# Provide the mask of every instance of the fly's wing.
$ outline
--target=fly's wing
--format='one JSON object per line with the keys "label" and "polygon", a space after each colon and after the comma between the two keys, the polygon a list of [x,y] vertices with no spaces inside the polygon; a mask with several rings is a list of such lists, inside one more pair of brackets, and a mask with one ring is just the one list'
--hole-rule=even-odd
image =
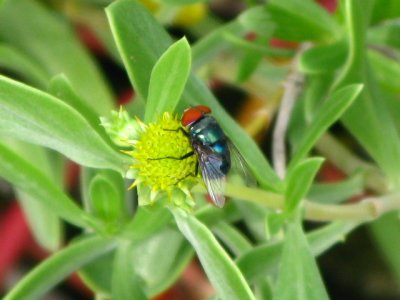
{"label": "fly's wing", "polygon": [[210,149],[201,145],[194,144],[193,146],[198,154],[199,165],[205,185],[211,198],[215,205],[221,208],[225,205],[225,198],[223,194],[225,189],[225,174],[220,170],[220,166],[222,162],[222,158],[218,155],[214,154]]}
{"label": "fly's wing", "polygon": [[244,181],[246,186],[257,186],[257,182],[253,175],[252,174],[248,165],[245,160],[236,147],[229,139],[228,142],[228,147],[230,152],[231,162],[231,169],[230,174],[236,174],[240,176]]}

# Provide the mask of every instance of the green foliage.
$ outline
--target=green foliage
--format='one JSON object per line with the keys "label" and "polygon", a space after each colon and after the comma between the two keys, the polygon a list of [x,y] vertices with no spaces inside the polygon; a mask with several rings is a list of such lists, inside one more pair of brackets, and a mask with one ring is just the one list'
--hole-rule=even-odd
{"label": "green foliage", "polygon": [[[0,177],[11,184],[36,239],[41,245],[54,253],[32,270],[5,295],[5,300],[40,299],[71,273],[77,272],[98,297],[118,299],[150,299],[173,286],[196,255],[215,293],[214,299],[274,299],[329,299],[316,260],[360,225],[368,221],[372,237],[397,281],[400,280],[399,257],[400,246],[397,242],[400,175],[400,91],[398,81],[400,70],[399,8],[398,1],[392,0],[383,5],[377,0],[341,0],[335,14],[330,14],[314,0],[272,0],[263,5],[251,0],[246,1],[241,12],[228,23],[209,13],[197,24],[180,28],[185,36],[174,35],[169,22],[180,9],[192,3],[207,11],[209,0],[168,0],[148,11],[146,1],[133,0],[75,1],[76,10],[48,1],[30,0],[0,1]],[[144,186],[134,166],[135,159],[127,155],[146,126],[160,118],[164,112],[180,115],[185,108],[196,105],[207,105],[227,136],[243,156],[243,161],[232,158],[233,168],[246,169],[240,181],[227,176],[225,208],[220,209],[204,201],[205,189],[201,184],[193,186],[177,180],[177,192],[161,194],[150,186]],[[262,130],[276,115],[282,95],[299,89],[292,101],[295,105],[293,112],[282,106],[282,114],[286,113],[288,129],[281,138],[288,142],[283,147],[288,163],[285,167],[286,178],[280,178],[273,169],[266,154],[224,108],[236,109],[234,99],[222,105],[206,83],[217,81],[261,102],[260,114],[251,115],[246,129],[254,136],[263,138]],[[117,80],[98,66],[96,60],[106,58],[114,67],[127,74],[135,93],[135,100],[118,113],[109,85]],[[64,191],[65,166],[69,158],[80,166],[81,203]],[[92,29],[104,46],[104,52],[94,57],[81,42],[76,23]],[[324,160],[346,173],[338,182],[320,182],[319,170],[327,171]],[[78,227],[76,235],[62,250],[65,222]],[[376,194],[366,202],[347,204],[349,198],[367,191]],[[304,229],[302,221],[307,220],[328,220],[327,224],[310,231]],[[127,189],[134,179],[141,183],[139,193]],[[274,46],[276,38],[291,42],[285,49]],[[197,204],[192,210],[182,204],[190,200],[189,193]],[[292,81],[293,74],[306,79],[300,83]],[[145,196],[151,204],[141,207]],[[174,163],[175,157],[159,157]],[[114,129],[112,140],[107,134]]]}

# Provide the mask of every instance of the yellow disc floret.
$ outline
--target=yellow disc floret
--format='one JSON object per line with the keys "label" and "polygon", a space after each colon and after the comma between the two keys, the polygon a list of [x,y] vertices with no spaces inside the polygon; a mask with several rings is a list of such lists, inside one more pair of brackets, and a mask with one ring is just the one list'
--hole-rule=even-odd
{"label": "yellow disc floret", "polygon": [[167,191],[188,178],[195,176],[196,160],[195,154],[185,158],[182,158],[189,153],[193,153],[193,150],[189,142],[188,138],[181,129],[179,121],[168,114],[164,114],[163,118],[157,122],[149,124],[143,132],[135,145],[135,149],[132,152],[132,156],[136,161],[132,168],[138,169],[138,176],[142,179],[144,183],[152,187],[154,191],[162,190]]}
{"label": "yellow disc floret", "polygon": [[[195,182],[197,159],[193,152],[189,139],[177,118],[168,113],[164,113],[164,115],[155,122],[147,125],[137,119],[139,131],[135,134],[137,138],[128,141],[134,150],[124,152],[132,156],[135,162],[130,167],[134,173],[135,181],[131,187],[137,186],[141,192],[145,189],[150,193],[150,198],[146,201],[141,201],[141,205],[154,202],[157,196],[164,193],[174,203],[183,199],[179,195],[185,195],[190,197],[188,186]],[[191,202],[184,205],[192,206]]]}

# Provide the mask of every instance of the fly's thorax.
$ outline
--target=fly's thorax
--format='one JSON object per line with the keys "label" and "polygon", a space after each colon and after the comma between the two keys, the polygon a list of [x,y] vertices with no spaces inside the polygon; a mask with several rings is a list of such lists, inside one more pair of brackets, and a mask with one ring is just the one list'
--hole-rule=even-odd
{"label": "fly's thorax", "polygon": [[203,145],[204,149],[207,153],[211,153],[220,158],[217,160],[213,160],[213,164],[224,174],[226,175],[230,169],[231,165],[231,161],[229,148],[227,139],[224,133],[219,125],[216,120],[212,116],[204,116],[190,127],[189,132],[190,138],[192,142]]}
{"label": "fly's thorax", "polygon": [[212,145],[223,141],[226,139],[224,134],[221,128],[214,118],[210,116],[204,116],[190,127],[190,132],[189,132],[191,139],[193,139],[200,142],[204,145]]}

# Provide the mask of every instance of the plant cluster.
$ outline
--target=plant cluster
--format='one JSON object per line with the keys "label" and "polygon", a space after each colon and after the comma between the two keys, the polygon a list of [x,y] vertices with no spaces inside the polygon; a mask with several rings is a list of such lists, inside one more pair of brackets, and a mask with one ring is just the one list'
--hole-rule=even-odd
{"label": "plant cluster", "polygon": [[[396,278],[400,280],[400,245],[397,233],[399,228],[400,188],[400,63],[400,6],[398,0],[344,0],[327,2],[337,6],[331,13],[313,0],[244,0],[234,18],[224,23],[208,9],[216,1],[196,0],[141,1],[137,0],[69,0],[62,1],[0,0],[0,123],[0,176],[11,184],[38,243],[53,254],[25,275],[5,296],[6,300],[39,299],[75,270],[99,299],[146,299],[154,297],[171,287],[196,255],[215,291],[214,299],[233,300],[260,299],[291,300],[295,299],[318,300],[330,299],[315,259],[366,222]],[[194,155],[179,159],[162,158],[181,157],[193,150],[179,118],[186,107],[202,104],[211,108],[212,114],[244,158],[258,185],[246,185],[246,180],[228,178],[224,192],[228,199],[224,209],[207,202],[207,191],[197,170],[198,158]],[[101,43],[103,54],[127,73],[135,94],[134,100],[120,110],[109,84],[117,80],[99,68],[94,58],[80,42],[71,24],[89,29]],[[263,108],[242,128],[227,112],[208,87],[213,80],[223,82],[257,100]],[[80,199],[73,199],[64,188],[63,177],[69,160],[80,166]],[[322,183],[316,179],[325,159],[346,175],[339,183]],[[265,135],[265,127],[272,133],[272,158],[267,158],[252,137]],[[79,229],[64,247],[65,231],[71,225]],[[347,203],[348,198],[366,191],[370,195],[357,202]],[[319,222],[312,231],[304,230],[304,221]],[[194,42],[170,32],[179,27]],[[340,131],[329,129],[339,123]]]}

